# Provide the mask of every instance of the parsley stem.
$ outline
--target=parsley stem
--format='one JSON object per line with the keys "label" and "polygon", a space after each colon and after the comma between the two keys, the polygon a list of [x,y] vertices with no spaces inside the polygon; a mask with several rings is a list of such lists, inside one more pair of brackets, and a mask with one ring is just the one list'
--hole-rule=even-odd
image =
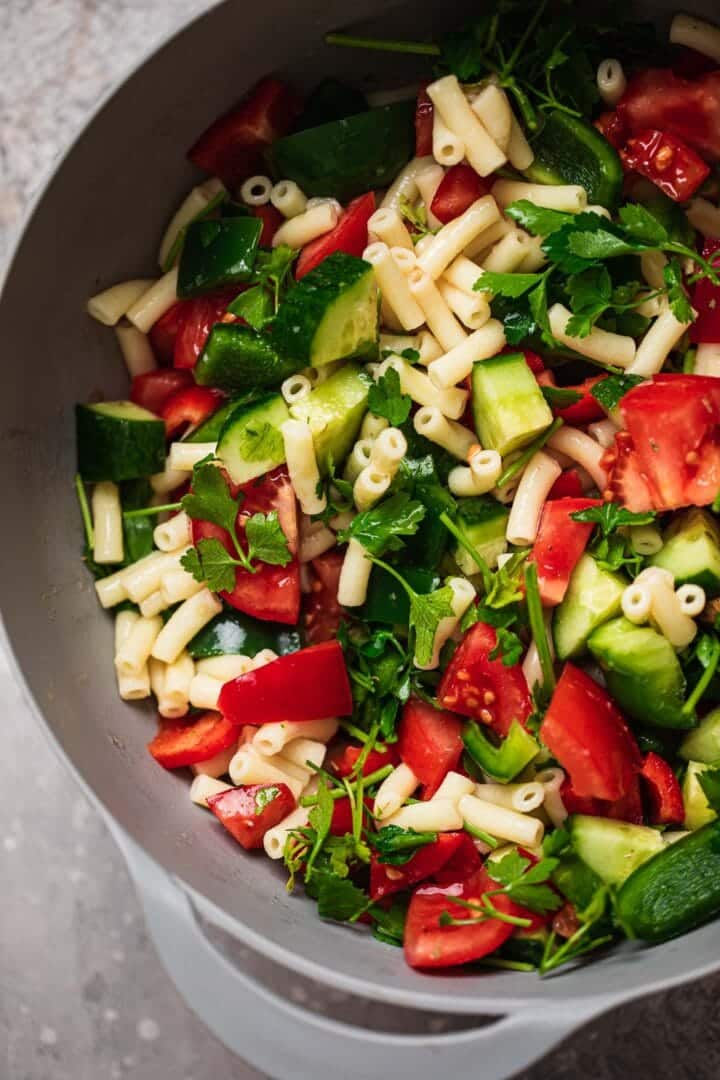
{"label": "parsley stem", "polygon": [[492,580],[492,574],[486,560],[481,556],[459,525],[452,521],[447,512],[443,511],[438,519],[444,526],[456,539],[460,545],[471,557],[478,567],[482,577],[484,590],[487,594],[491,586]]}
{"label": "parsley stem", "polygon": [[369,755],[375,747],[380,728],[379,721],[376,721],[372,726],[360,754],[357,759],[353,768],[353,773],[362,779],[363,769]]}
{"label": "parsley stem", "polygon": [[720,658],[720,641],[715,637],[712,646],[712,653],[707,665],[701,677],[680,711],[687,716],[693,714],[697,705],[705,692],[715,674]]}
{"label": "parsley stem", "polygon": [[562,417],[557,417],[547,429],[531,443],[525,449],[503,472],[497,482],[496,487],[501,488],[508,484],[526,465],[536,452],[540,450],[551,437],[564,423]]}
{"label": "parsley stem", "polygon": [[155,506],[151,506],[123,512],[123,518],[128,520],[139,518],[153,516],[163,512],[175,511],[179,511],[182,505],[181,502],[172,503]]}
{"label": "parsley stem", "polygon": [[366,552],[366,557],[372,562],[379,566],[394,577],[401,585],[411,600],[418,595],[405,580],[395,568],[378,557],[370,554]]}
{"label": "parsley stem", "polygon": [[[363,778],[363,787],[369,787],[385,779],[393,770],[395,767],[389,764]],[[329,792],[330,796],[333,800],[339,799],[347,797],[347,792],[344,786],[333,789]],[[307,807],[316,805],[318,801],[317,796],[306,796],[300,798],[299,805]]]}
{"label": "parsley stem", "polygon": [[[340,720],[340,727],[351,736],[363,744],[367,742],[370,736],[350,721],[346,720]],[[374,688],[371,685],[370,689]]]}
{"label": "parsley stem", "polygon": [[515,66],[524,49],[526,44],[530,38],[543,15],[547,4],[547,0],[544,0],[538,5],[534,14],[524,31],[507,61],[503,66],[503,75],[509,75]]}
{"label": "parsley stem", "polygon": [[463,827],[466,832],[474,838],[481,841],[493,850],[497,849],[500,845],[500,841],[491,836],[490,834],[465,822]]}
{"label": "parsley stem", "polygon": [[76,474],[75,479],[75,487],[84,529],[87,548],[91,551],[94,549],[94,532],[91,514],[84,483],[80,474]]}
{"label": "parsley stem", "polygon": [[537,649],[543,675],[543,688],[549,692],[553,691],[556,684],[553,660],[547,635],[537,577],[537,567],[535,563],[527,563],[524,569],[524,576],[528,616],[532,635]]}
{"label": "parsley stem", "polygon": [[521,972],[532,972],[538,969],[535,965],[525,962],[509,960],[501,957],[490,956],[485,957],[478,961],[479,965],[489,968],[507,970]]}
{"label": "parsley stem", "polygon": [[331,33],[324,36],[325,44],[337,46],[407,54],[437,56],[441,55],[441,48],[436,44],[431,42],[407,41],[392,39],[384,39],[370,38],[340,33]]}

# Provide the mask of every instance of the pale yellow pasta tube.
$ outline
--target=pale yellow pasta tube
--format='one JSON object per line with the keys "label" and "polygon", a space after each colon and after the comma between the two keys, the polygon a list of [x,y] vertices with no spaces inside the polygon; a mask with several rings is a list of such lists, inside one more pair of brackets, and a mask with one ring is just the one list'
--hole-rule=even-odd
{"label": "pale yellow pasta tube", "polygon": [[605,450],[614,444],[615,437],[619,429],[612,419],[608,419],[594,423],[588,425],[588,434],[598,442]]}
{"label": "pale yellow pasta tube", "polygon": [[489,782],[476,785],[474,792],[478,798],[486,802],[522,813],[529,813],[539,808],[544,800],[544,794],[543,785],[535,780],[530,782],[504,784]]}
{"label": "pale yellow pasta tube", "polygon": [[298,722],[276,722],[265,724],[258,728],[252,740],[253,744],[260,753],[266,756],[270,756],[280,753],[286,745],[294,740],[305,738],[327,744],[337,732],[338,721],[333,718],[319,720]]}
{"label": "pale yellow pasta tube", "polygon": [[543,238],[539,236],[533,237],[528,236],[526,243],[526,254],[515,270],[519,273],[535,273],[543,267],[547,261],[547,257],[545,253],[542,249]]}
{"label": "pale yellow pasta tube", "polygon": [[182,603],[161,630],[154,643],[151,653],[154,657],[167,663],[173,663],[191,639],[217,614],[222,610],[222,602],[205,587],[199,593]]}
{"label": "pale yellow pasta tube", "polygon": [[418,831],[425,831],[442,832],[463,829],[463,819],[457,807],[457,800],[434,798],[430,800],[402,807],[391,817],[387,820],[387,824],[406,829],[412,829]]}
{"label": "pale yellow pasta tube", "polygon": [[468,777],[454,771],[450,771],[446,775],[432,798],[434,799],[451,800],[457,802],[464,794],[472,794],[475,789],[475,784],[473,780]]}
{"label": "pale yellow pasta tube", "polygon": [[704,375],[714,377],[720,377],[720,343],[702,343],[697,346],[694,369],[694,373],[698,375]]}
{"label": "pale yellow pasta tube", "polygon": [[433,383],[441,389],[448,389],[463,381],[471,372],[474,363],[497,355],[502,349],[506,342],[503,324],[495,319],[490,319],[484,326],[473,333],[460,344],[429,364],[428,373]]}
{"label": "pale yellow pasta tube", "polygon": [[391,308],[403,329],[408,330],[416,329],[425,322],[424,310],[412,293],[408,286],[408,281],[393,258],[387,244],[377,242],[364,249],[363,258],[372,265],[377,283],[383,298]]}
{"label": "pale yellow pasta tube", "polygon": [[494,450],[479,450],[471,459],[471,467],[458,466],[450,471],[448,478],[448,485],[452,494],[461,497],[467,497],[484,494],[493,490],[502,472],[502,460],[498,452]]}
{"label": "pale yellow pasta tube", "polygon": [[403,763],[398,766],[382,781],[374,799],[373,812],[378,820],[386,820],[394,815],[406,801],[413,795],[419,784],[418,779],[409,767]]}
{"label": "pale yellow pasta tube", "polygon": [[417,266],[417,257],[415,252],[401,247],[391,247],[390,252],[393,260],[403,276],[407,277],[412,270]]}
{"label": "pale yellow pasta tube", "polygon": [[379,336],[379,348],[381,359],[386,353],[400,354],[407,349],[419,350],[420,346],[420,334],[411,335],[405,334],[391,334],[381,333]]}
{"label": "pale yellow pasta tube", "polygon": [[171,219],[165,230],[158,254],[158,262],[161,268],[165,266],[171,252],[183,229],[208,207],[209,203],[225,190],[221,181],[216,178],[212,178],[204,183],[192,188]]}
{"label": "pale yellow pasta tube", "polygon": [[[480,176],[486,176],[500,168],[507,160],[506,156],[494,141],[468,103],[456,76],[450,75],[441,78],[428,85],[427,92],[433,103],[435,112],[444,122],[453,134],[463,141],[465,148],[465,156],[470,164]],[[441,161],[441,165],[449,163]]]}
{"label": "pale yellow pasta tube", "polygon": [[400,357],[391,357],[384,364],[393,367],[397,370],[400,378],[402,392],[408,394],[417,405],[432,405],[440,410],[443,415],[451,419],[458,419],[463,415],[469,394],[466,390],[454,387],[443,390],[439,389],[425,372],[413,367]]}
{"label": "pale yellow pasta tube", "polygon": [[578,185],[552,185],[536,184],[513,180],[499,179],[493,186],[491,193],[500,207],[504,209],[514,202],[520,200],[527,200],[540,207],[573,213],[577,213],[586,209],[588,203],[586,190]]}
{"label": "pale yellow pasta tube", "polygon": [[332,230],[338,222],[339,212],[336,206],[331,202],[324,202],[286,220],[275,233],[272,239],[272,247],[286,245],[294,249],[299,249],[318,237]]}
{"label": "pale yellow pasta tube", "polygon": [[503,90],[493,83],[488,83],[472,101],[472,110],[477,116],[493,140],[503,153],[507,154],[510,141],[513,115],[507,96]]}
{"label": "pale yellow pasta tube", "polygon": [[140,675],[147,664],[158,635],[162,629],[162,619],[158,616],[147,618],[140,616],[134,623],[115,656],[115,667],[119,676],[131,675],[135,676]]}
{"label": "pale yellow pasta tube", "polygon": [[554,827],[558,828],[563,825],[568,815],[560,794],[560,790],[566,775],[562,769],[553,767],[542,770],[535,775],[535,780],[543,786],[545,795],[543,804],[543,808]]}
{"label": "pale yellow pasta tube", "polygon": [[433,113],[432,146],[434,159],[441,166],[450,167],[460,163],[465,158],[466,148],[462,139],[450,130],[437,109]]}
{"label": "pale yellow pasta tube", "polygon": [[124,556],[122,511],[119,490],[116,484],[108,481],[95,484],[91,497],[94,537],[93,555],[96,562],[100,564],[109,564],[122,562]]}
{"label": "pale yellow pasta tube", "polygon": [[376,468],[372,465],[368,465],[358,476],[353,485],[353,499],[356,507],[361,512],[368,509],[378,501],[387,491],[393,478],[389,474]]}
{"label": "pale yellow pasta tube", "polygon": [[141,615],[147,617],[151,617],[160,613],[170,605],[163,596],[160,590],[157,590],[150,594],[141,601],[139,605]]}
{"label": "pale yellow pasta tube", "polygon": [[704,590],[699,585],[688,583],[679,587],[676,591],[676,598],[679,604],[681,612],[693,619],[699,616],[705,607],[706,603],[706,595]]}
{"label": "pale yellow pasta tube", "polygon": [[614,107],[623,95],[627,86],[627,80],[622,65],[619,60],[610,58],[604,60],[599,64],[596,75],[597,86],[600,96],[605,104]]}
{"label": "pale yellow pasta tube", "polygon": [[486,228],[464,249],[463,254],[470,260],[480,260],[486,256],[493,245],[505,235],[516,227],[510,220],[502,217]]}
{"label": "pale yellow pasta tube", "polygon": [[536,538],[543,506],[554,483],[562,471],[560,465],[547,454],[539,450],[530,460],[520,480],[507,523],[506,536],[509,543],[521,547],[531,546]]}
{"label": "pale yellow pasta tube", "polygon": [[385,244],[390,248],[397,247],[413,251],[413,243],[409,232],[400,214],[396,209],[380,208],[370,218],[368,222],[368,233],[377,240]]}
{"label": "pale yellow pasta tube", "polygon": [[361,440],[369,440],[371,444],[376,440],[381,433],[389,428],[389,422],[385,417],[377,416],[369,411],[365,416],[361,425],[360,432],[360,436]]}
{"label": "pale yellow pasta tube", "polygon": [[713,204],[703,197],[696,197],[690,201],[686,211],[686,215],[691,225],[705,237],[713,239],[720,239],[720,207]]}
{"label": "pale yellow pasta tube", "polygon": [[644,252],[641,256],[641,272],[646,282],[651,288],[656,290],[665,288],[664,269],[667,264],[667,258],[662,252],[657,251]]}
{"label": "pale yellow pasta tube", "polygon": [[157,525],[153,532],[153,542],[160,551],[167,552],[172,552],[191,543],[192,538],[190,520],[185,512],[181,511],[166,521]]}
{"label": "pale yellow pasta tube", "polygon": [[253,658],[243,654],[225,654],[216,656],[206,657],[197,661],[196,670],[200,673],[206,674],[218,679],[223,683],[242,676],[254,668]]}
{"label": "pale yellow pasta tube", "polygon": [[[135,673],[121,672],[116,664],[116,673],[119,696],[124,700],[138,700],[146,698],[150,695],[150,681],[148,668],[146,663]],[[118,613],[115,619],[115,657],[120,652],[127,641],[140,617],[135,611],[123,611]]]}
{"label": "pale yellow pasta tube", "polygon": [[627,368],[628,373],[648,377],[657,373],[661,370],[669,354],[692,323],[682,322],[677,319],[672,311],[668,307],[653,323],[638,346],[634,360]]}
{"label": "pale yellow pasta tube", "polygon": [[191,801],[197,805],[208,808],[208,799],[213,796],[232,789],[232,785],[210,776],[203,774],[198,774],[192,782],[189,791]]}
{"label": "pale yellow pasta tube", "polygon": [[115,606],[128,598],[125,582],[126,567],[104,578],[96,580],[95,585],[96,594],[101,605],[105,610]]}
{"label": "pale yellow pasta tube", "polygon": [[320,487],[320,476],[315,451],[312,432],[308,424],[300,420],[291,419],[284,422],[280,428],[284,443],[286,462],[292,486],[300,504],[303,513],[310,515],[321,513],[327,505],[327,499]]}
{"label": "pale yellow pasta tube", "polygon": [[471,295],[457,288],[441,278],[437,283],[438,291],[450,310],[464,327],[472,331],[476,330],[485,325],[490,317],[490,307],[485,295],[478,293]]}
{"label": "pale yellow pasta tube", "polygon": [[114,326],[154,284],[152,280],[146,279],[133,279],[113,286],[91,297],[87,302],[86,308],[89,314],[98,321],[107,326]]}
{"label": "pale yellow pasta tube", "polygon": [[361,438],[354,444],[353,448],[348,457],[345,467],[343,475],[346,480],[353,483],[364,469],[369,465],[372,448],[372,441],[368,438]]}
{"label": "pale yellow pasta tube", "polygon": [[662,549],[663,545],[663,537],[656,525],[631,526],[628,531],[630,541],[630,545],[633,551],[644,556],[654,555]]}
{"label": "pale yellow pasta tube", "polygon": [[523,674],[526,682],[529,688],[533,689],[536,685],[542,687],[544,681],[541,660],[535,641],[533,640],[530,644],[521,665]]}
{"label": "pale yellow pasta tube", "polygon": [[418,305],[429,328],[442,347],[448,350],[465,340],[467,334],[446,303],[431,276],[418,265],[408,276],[407,281],[410,293]]}
{"label": "pale yellow pasta tube", "polygon": [[365,602],[372,565],[362,545],[352,537],[348,544],[340,574],[338,590],[338,603],[346,607],[359,607]]}
{"label": "pale yellow pasta tube", "polygon": [[193,680],[195,672],[194,661],[184,650],[174,662],[166,666],[163,684],[163,691],[158,701],[158,710],[161,716],[170,719],[179,718],[187,714],[190,703],[190,686]]}
{"label": "pale yellow pasta tube", "polygon": [[412,203],[417,198],[419,191],[416,180],[419,173],[435,162],[431,156],[413,158],[404,169],[398,174],[382,200],[381,207],[399,210],[402,202],[406,200]]}
{"label": "pale yellow pasta tube", "polygon": [[200,443],[180,442],[173,442],[170,446],[168,461],[168,469],[174,473],[180,472],[185,474],[192,471],[197,464],[205,458],[215,454],[217,444],[213,442]]}
{"label": "pale yellow pasta tube", "polygon": [[311,521],[306,515],[302,515],[300,527],[300,542],[299,559],[302,564],[307,563],[335,546],[336,542],[335,534],[321,521]]}
{"label": "pale yellow pasta tube", "polygon": [[[649,614],[651,621],[676,649],[682,649],[688,646],[697,634],[697,627],[693,619],[684,613],[674,589],[674,579],[672,574],[658,567],[650,567],[640,573],[633,584],[636,589],[642,588],[649,592],[650,604]],[[622,608],[625,612],[625,602]]]}
{"label": "pale yellow pasta tube", "polygon": [[501,273],[511,273],[517,270],[529,253],[529,236],[519,229],[513,229],[504,236],[493,246],[488,254],[484,259],[482,265],[483,270]]}
{"label": "pale yellow pasta tube", "polygon": [[417,184],[420,195],[425,208],[427,224],[430,229],[435,229],[440,227],[442,223],[432,212],[431,205],[438,188],[444,177],[445,171],[441,165],[432,165],[417,175]]}
{"label": "pale yellow pasta tube", "polygon": [[482,274],[481,268],[475,263],[464,255],[459,255],[446,269],[442,276],[445,281],[470,295],[478,295],[474,287]]}
{"label": "pale yellow pasta tube", "polygon": [[534,153],[519,123],[513,113],[511,125],[511,131],[507,154],[510,164],[516,169],[522,172],[529,168],[534,159]]}
{"label": "pale yellow pasta tube", "polygon": [[500,220],[500,212],[492,195],[486,195],[476,201],[461,215],[445,225],[428,243],[419,257],[419,265],[434,279],[440,277],[449,265],[473,243],[486,230]]}
{"label": "pale yellow pasta tube", "polygon": [[371,448],[370,464],[393,477],[396,473],[400,463],[407,453],[407,442],[404,435],[397,427],[388,427],[379,432]]}
{"label": "pale yellow pasta tube", "polygon": [[196,581],[194,577],[182,567],[175,567],[165,571],[160,580],[160,593],[166,607],[170,606],[188,599],[201,591],[204,583]]}
{"label": "pale yellow pasta tube", "polygon": [[306,210],[308,199],[295,181],[281,180],[272,187],[270,194],[270,203],[287,219],[297,217]]}
{"label": "pale yellow pasta tube", "polygon": [[700,18],[686,14],[676,14],[671,23],[669,39],[671,43],[692,49],[708,57],[717,63],[720,63],[720,28],[716,25]]}
{"label": "pale yellow pasta tube", "polygon": [[234,784],[240,785],[253,784],[283,783],[287,785],[297,800],[305,785],[308,777],[308,770],[303,769],[279,755],[267,758],[262,755],[250,744],[245,744],[237,750],[230,763],[229,774]]}
{"label": "pale yellow pasta tube", "polygon": [[293,405],[309,396],[313,387],[310,377],[300,373],[291,376],[283,381],[281,385],[281,393],[285,401],[289,405]]}
{"label": "pale yellow pasta tube", "polygon": [[[442,355],[444,350],[437,340],[429,330],[422,330],[418,336],[418,341],[417,350],[419,354],[418,362],[427,367],[432,361]],[[395,350],[400,352],[403,350]]]}
{"label": "pale yellow pasta tube", "polygon": [[147,333],[154,324],[177,300],[177,283],[178,269],[174,267],[146,290],[124,313],[128,319],[132,323],[143,333]]}
{"label": "pale yellow pasta tube", "polygon": [[166,460],[166,469],[161,473],[155,474],[150,477],[150,485],[153,491],[156,496],[165,495],[173,491],[182,485],[187,481],[187,471],[170,470],[167,466],[167,458]]}
{"label": "pale yellow pasta tube", "polygon": [[128,373],[131,378],[154,371],[157,366],[154,354],[148,337],[131,324],[115,326],[115,332]]}
{"label": "pale yellow pasta tube", "polygon": [[446,579],[446,585],[450,587],[453,595],[450,604],[453,614],[440,620],[435,631],[432,654],[428,662],[420,662],[416,654],[414,658],[414,665],[423,670],[432,670],[438,667],[440,651],[458,627],[460,620],[474,600],[476,595],[474,587],[466,578],[456,577]]}
{"label": "pale yellow pasta tube", "polygon": [[554,433],[548,441],[548,447],[565,455],[588,472],[592,478],[599,491],[603,493],[607,485],[607,475],[601,464],[603,449],[596,441],[581,431],[566,425]]}
{"label": "pale yellow pasta tube", "polygon": [[271,860],[280,860],[283,856],[286,843],[292,833],[307,826],[309,822],[309,808],[298,807],[277,825],[271,828],[264,834],[263,845],[265,852]]}
{"label": "pale yellow pasta tube", "polygon": [[544,834],[544,827],[542,822],[536,818],[486,802],[474,795],[466,795],[460,799],[458,807],[465,823],[476,830],[488,833],[492,836],[525,846],[534,847],[540,843]]}
{"label": "pale yellow pasta tube", "polygon": [[631,622],[638,625],[648,621],[652,604],[652,599],[650,587],[642,583],[633,582],[624,589],[621,598],[621,608],[626,618]]}
{"label": "pale yellow pasta tube", "polygon": [[324,742],[301,736],[290,741],[284,746],[283,755],[284,759],[304,768],[308,768],[311,764],[318,768],[321,767],[326,756],[327,748]]}
{"label": "pale yellow pasta tube", "polygon": [[139,603],[152,593],[160,589],[163,575],[170,570],[181,569],[180,560],[184,552],[154,552],[126,568],[124,575],[124,584],[127,595],[134,603]]}
{"label": "pale yellow pasta tube", "polygon": [[431,441],[441,446],[458,459],[465,461],[469,450],[476,440],[475,434],[459,423],[448,420],[435,406],[423,406],[416,413],[413,420],[415,431]]}
{"label": "pale yellow pasta tube", "polygon": [[563,305],[556,302],[549,310],[549,319],[552,335],[556,340],[572,349],[579,354],[602,363],[630,369],[636,357],[636,345],[631,337],[610,332],[594,327],[588,335],[581,338],[572,336],[566,333],[566,328],[572,313]]}
{"label": "pale yellow pasta tube", "polygon": [[224,684],[221,680],[207,674],[198,672],[194,675],[189,688],[189,702],[195,708],[216,710],[218,706],[219,696]]}

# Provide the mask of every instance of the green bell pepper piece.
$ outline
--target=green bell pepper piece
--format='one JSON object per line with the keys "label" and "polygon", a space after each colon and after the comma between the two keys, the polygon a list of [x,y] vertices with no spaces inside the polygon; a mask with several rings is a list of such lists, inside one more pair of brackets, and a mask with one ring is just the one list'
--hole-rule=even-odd
{"label": "green bell pepper piece", "polygon": [[509,783],[536,757],[540,750],[539,745],[532,735],[528,732],[516,721],[512,723],[509,733],[499,746],[495,746],[488,738],[479,724],[473,720],[468,720],[462,734],[463,743],[472,760],[488,775],[500,783]]}
{"label": "green bell pepper piece", "polygon": [[253,217],[237,217],[195,222],[188,226],[179,264],[177,294],[182,298],[197,296],[221,287],[242,283],[250,278],[253,270],[262,226],[260,219]]}

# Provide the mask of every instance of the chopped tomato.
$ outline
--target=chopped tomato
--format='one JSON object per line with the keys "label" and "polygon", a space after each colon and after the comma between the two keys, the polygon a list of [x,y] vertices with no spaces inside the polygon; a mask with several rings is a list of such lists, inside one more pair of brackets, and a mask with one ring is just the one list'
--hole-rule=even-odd
{"label": "chopped tomato", "polygon": [[604,810],[605,804],[602,800],[578,795],[568,776],[566,776],[560,788],[560,795],[567,814],[580,814],[590,816],[606,816]]}
{"label": "chopped tomato", "polygon": [[616,111],[608,111],[603,113],[594,121],[594,125],[612,146],[619,150],[623,147],[629,134],[628,130],[620,114]]}
{"label": "chopped tomato", "polygon": [[352,832],[353,827],[352,808],[349,797],[334,800],[332,816],[330,827],[330,833],[334,836],[343,836]]}
{"label": "chopped tomato", "polygon": [[466,880],[482,868],[482,859],[479,852],[469,834],[464,832],[460,834],[463,839],[457,849],[442,867],[433,874],[434,882],[439,885],[446,885]]}
{"label": "chopped tomato", "polygon": [[651,825],[666,825],[682,823],[685,813],[681,788],[677,778],[669,763],[659,755],[650,751],[646,757],[640,774],[642,786],[648,808],[648,817]]}
{"label": "chopped tomato", "polygon": [[551,499],[544,503],[537,536],[528,560],[537,564],[539,590],[544,607],[556,606],[563,600],[573,571],[584,551],[594,527],[593,523],[585,523],[573,520],[572,514],[602,504],[600,499],[574,498]]}
{"label": "chopped tomato", "polygon": [[315,644],[335,638],[343,615],[343,609],[337,601],[339,580],[344,556],[339,550],[332,550],[311,561],[312,578],[310,587],[311,591],[303,596],[305,638],[308,644]]}
{"label": "chopped tomato", "polygon": [[462,735],[462,723],[458,717],[449,712],[441,711],[418,699],[411,698],[404,707],[398,729],[398,749],[401,760],[408,766],[423,786],[423,796],[429,799],[435,792],[448,772],[456,768],[463,750]]}
{"label": "chopped tomato", "polygon": [[338,642],[326,642],[291,653],[225,683],[220,694],[219,705],[221,712],[238,723],[256,726],[272,722],[308,721],[332,717],[350,716],[352,709],[352,695],[342,649]]}
{"label": "chopped tomato", "polygon": [[559,936],[566,939],[572,937],[581,927],[575,906],[568,902],[554,914],[552,922],[552,931]]}
{"label": "chopped tomato", "polygon": [[153,351],[157,357],[166,363],[172,363],[176,338],[184,318],[186,301],[180,300],[175,303],[154,323],[149,332],[149,337]]}
{"label": "chopped tomato", "polygon": [[334,229],[305,245],[300,254],[295,273],[296,280],[300,279],[330,255],[339,252],[360,257],[368,243],[368,221],[374,212],[376,204],[374,192],[370,192],[351,201],[340,217]]}
{"label": "chopped tomato", "polygon": [[636,743],[621,714],[607,693],[589,676],[572,664],[567,663],[558,682],[540,730],[540,738],[569,775],[574,792],[582,798],[592,798],[613,801],[621,798],[631,787],[643,762]]}
{"label": "chopped tomato", "polygon": [[582,496],[583,489],[579,474],[576,468],[572,467],[563,471],[551,488],[548,498],[551,500],[565,498],[577,498]]}
{"label": "chopped tomato", "polygon": [[[398,764],[399,758],[394,745],[387,745],[383,749],[375,748],[371,750],[364,762],[362,772],[363,776],[367,776],[389,764],[394,766]],[[334,774],[340,777],[350,776],[363,749],[361,746],[347,745],[331,759],[330,766]]]}
{"label": "chopped tomato", "polygon": [[720,70],[715,70],[692,80],[682,78],[669,69],[649,69],[634,75],[617,107],[617,112],[631,135],[650,129],[656,129],[681,140],[709,161],[720,161]]}
{"label": "chopped tomato", "polygon": [[[707,343],[720,343],[720,287],[712,284],[707,278],[703,278],[694,285],[692,301],[693,307],[698,313],[697,318],[690,328],[690,339],[694,344]],[[720,239],[705,239],[702,255],[707,259],[712,260],[720,271]]]}
{"label": "chopped tomato", "polygon": [[399,865],[381,863],[377,852],[372,853],[370,868],[370,895],[372,900],[379,900],[398,891],[406,889],[434,875],[443,868],[458,851],[467,835],[462,832],[439,833],[435,841],[418,849],[406,863]]}
{"label": "chopped tomato", "polygon": [[139,405],[160,416],[165,405],[174,395],[183,390],[193,386],[193,378],[190,372],[171,369],[160,369],[143,374],[134,376],[131,387],[130,398],[135,404]]}
{"label": "chopped tomato", "polygon": [[[220,594],[230,605],[257,618],[293,625],[298,621],[301,600],[299,565],[297,558],[298,546],[297,505],[286,469],[281,467],[258,479],[237,487],[231,486],[233,496],[242,493],[244,497],[237,518],[238,537],[244,546],[245,523],[253,514],[277,511],[280,525],[287,540],[292,560],[286,567],[259,563],[254,573],[238,567],[234,590]],[[193,542],[206,538],[217,538],[231,554],[235,554],[234,545],[226,530],[210,522],[192,519]]]}
{"label": "chopped tomato", "polygon": [[165,422],[167,439],[174,439],[181,433],[193,430],[216,411],[223,400],[223,396],[220,391],[207,387],[191,386],[179,390],[166,400],[159,414]]}
{"label": "chopped tomato", "polygon": [[416,157],[430,156],[432,152],[433,140],[433,121],[434,115],[433,104],[426,90],[426,83],[419,88],[414,121],[416,141]]}
{"label": "chopped tomato", "polygon": [[497,635],[494,628],[483,623],[476,623],[468,631],[452,657],[438,687],[437,698],[443,707],[478,720],[493,727],[499,735],[506,736],[514,719],[524,726],[532,711],[530,696],[526,680],[520,665],[505,666],[501,658],[491,659],[490,655],[497,646]]}
{"label": "chopped tomato", "polygon": [[553,414],[560,417],[567,423],[577,426],[587,424],[604,418],[605,414],[603,410],[591,393],[591,389],[599,382],[604,380],[608,376],[602,375],[588,377],[580,384],[562,388],[581,394],[581,399],[563,408],[553,408]]}
{"label": "chopped tomato", "polygon": [[490,185],[480,177],[472,167],[464,163],[460,163],[449,168],[437,189],[431,203],[431,212],[444,224],[458,217],[468,209],[477,200],[490,192]]}
{"label": "chopped tomato", "polygon": [[227,186],[233,186],[249,176],[262,171],[264,150],[274,141],[289,132],[294,121],[301,111],[301,101],[290,87],[274,78],[267,77],[260,80],[242,101],[212,123],[189,150],[188,156],[193,163],[210,174],[220,177]]}
{"label": "chopped tomato", "polygon": [[224,290],[185,301],[183,315],[175,342],[173,357],[174,367],[180,369],[194,369],[211,329],[214,324],[221,321],[227,310],[228,305],[241,291],[240,286],[232,290]]}
{"label": "chopped tomato", "polygon": [[295,808],[295,799],[285,783],[269,784],[249,785],[230,789],[209,797],[207,801],[210,809],[235,839],[247,850],[262,848],[265,833],[284,819]]}
{"label": "chopped tomato", "polygon": [[270,204],[266,204],[261,206],[255,206],[250,208],[251,214],[262,221],[262,227],[259,239],[259,246],[266,248],[271,248],[273,237],[285,220],[278,210]]}
{"label": "chopped tomato", "polygon": [[216,712],[206,712],[191,724],[162,728],[148,745],[149,752],[165,769],[174,769],[206,761],[237,743],[240,733],[239,725]]}
{"label": "chopped tomato", "polygon": [[[478,915],[477,925],[442,926],[439,918],[445,912],[455,919],[466,921],[473,918],[471,910],[453,903],[453,898],[479,903],[485,893],[498,887],[484,868],[464,881],[444,886],[434,885],[421,886],[415,891],[410,902],[405,929],[404,950],[407,963],[413,968],[440,968],[454,966],[476,960],[496,951],[514,932],[514,926],[497,919],[487,919]],[[492,897],[493,905],[504,914],[525,915],[525,911],[502,894]]]}
{"label": "chopped tomato", "polygon": [[600,815],[613,819],[628,822],[634,824],[643,824],[644,818],[642,801],[638,776],[635,776],[628,789],[619,799],[603,803]]}
{"label": "chopped tomato", "polygon": [[679,138],[656,129],[647,129],[628,139],[621,153],[624,166],[640,174],[657,186],[665,195],[677,202],[688,201],[709,175],[711,169],[696,152]]}

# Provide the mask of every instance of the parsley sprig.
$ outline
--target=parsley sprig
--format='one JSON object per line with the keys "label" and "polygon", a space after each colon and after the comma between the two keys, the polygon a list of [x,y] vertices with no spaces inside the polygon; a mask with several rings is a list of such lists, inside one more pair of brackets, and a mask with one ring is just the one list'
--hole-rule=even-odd
{"label": "parsley sprig", "polygon": [[414,636],[414,659],[416,667],[423,667],[430,663],[433,655],[435,637],[440,621],[454,615],[452,604],[454,594],[450,586],[443,586],[427,594],[419,594],[409,584],[396,568],[374,555],[370,555],[371,561],[382,568],[397,580],[406,593],[410,601],[409,630]]}
{"label": "parsley sprig", "polygon": [[409,395],[402,393],[399,374],[394,368],[390,368],[369,388],[368,397],[368,409],[373,414],[387,419],[392,427],[403,424],[409,416],[412,404],[412,400]]}
{"label": "parsley sprig", "polygon": [[627,535],[619,530],[632,526],[640,526],[653,523],[657,516],[656,511],[640,512],[632,512],[612,501],[601,505],[574,512],[570,515],[573,520],[597,525],[597,533],[590,547],[590,552],[602,569],[614,571],[624,568],[635,577],[640,572],[644,558],[631,550]]}
{"label": "parsley sprig", "polygon": [[228,310],[233,314],[243,319],[255,330],[263,330],[275,316],[282,300],[294,283],[292,269],[299,252],[286,245],[280,245],[271,251],[259,251],[256,260],[251,287],[242,292],[229,306]]}

